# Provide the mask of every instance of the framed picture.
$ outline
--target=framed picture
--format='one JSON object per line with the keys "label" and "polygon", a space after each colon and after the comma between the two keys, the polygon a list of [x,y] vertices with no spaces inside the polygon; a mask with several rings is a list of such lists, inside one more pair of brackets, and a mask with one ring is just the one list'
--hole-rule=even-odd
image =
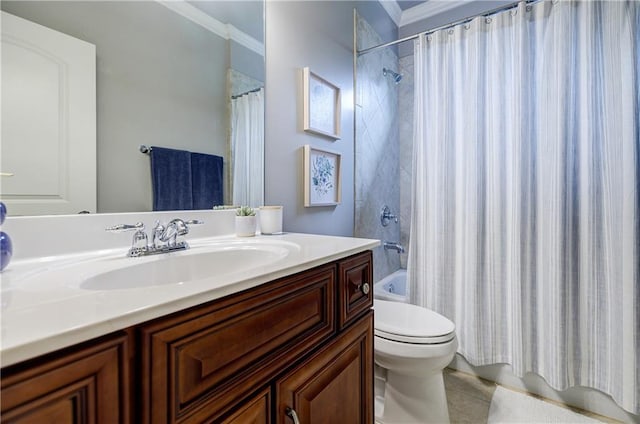
{"label": "framed picture", "polygon": [[340,139],[341,99],[340,89],[334,85],[310,71],[306,66],[303,70],[303,127],[305,131],[325,136],[334,139]]}
{"label": "framed picture", "polygon": [[340,176],[341,170],[341,155],[336,153],[326,151],[313,148],[308,145],[304,145],[304,207],[338,205],[341,200],[341,180]]}

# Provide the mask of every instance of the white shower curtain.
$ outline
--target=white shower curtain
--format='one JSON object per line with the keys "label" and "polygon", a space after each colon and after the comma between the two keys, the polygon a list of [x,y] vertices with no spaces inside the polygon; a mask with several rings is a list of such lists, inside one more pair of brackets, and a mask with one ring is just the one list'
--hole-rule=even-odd
{"label": "white shower curtain", "polygon": [[264,89],[248,93],[231,100],[231,138],[233,165],[233,204],[257,207],[264,204],[264,122]]}
{"label": "white shower curtain", "polygon": [[640,120],[640,3],[631,1],[543,1],[440,31],[420,38],[415,47],[415,114],[413,168],[414,175],[409,262],[410,295],[412,302],[438,311],[455,321],[460,353],[474,365],[509,363],[518,376],[534,371],[557,389],[586,385],[611,395],[621,407],[636,414],[640,412]]}

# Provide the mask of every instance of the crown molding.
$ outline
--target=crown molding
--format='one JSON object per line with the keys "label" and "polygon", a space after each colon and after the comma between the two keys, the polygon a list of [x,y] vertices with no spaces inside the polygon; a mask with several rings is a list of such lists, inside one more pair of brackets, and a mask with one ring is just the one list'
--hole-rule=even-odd
{"label": "crown molding", "polygon": [[399,26],[403,26],[423,20],[459,7],[464,5],[474,0],[430,0],[426,2],[403,11],[402,14]]}
{"label": "crown molding", "polygon": [[398,27],[400,26],[402,16],[403,12],[396,0],[378,0],[381,5],[385,10],[389,16]]}
{"label": "crown molding", "polygon": [[252,37],[230,24],[226,24],[229,35],[229,38],[235,41],[262,56],[266,55],[265,54],[265,48],[263,43]]}
{"label": "crown molding", "polygon": [[394,23],[399,27],[423,20],[448,11],[464,5],[475,0],[429,0],[419,5],[415,6],[403,11],[399,6],[395,0],[378,0]]}
{"label": "crown molding", "polygon": [[161,0],[155,0],[160,4],[191,21],[217,35],[227,40],[232,40],[264,57],[265,52],[264,44],[230,24],[225,24],[221,22],[193,6],[187,3],[183,0],[171,0],[167,1]]}

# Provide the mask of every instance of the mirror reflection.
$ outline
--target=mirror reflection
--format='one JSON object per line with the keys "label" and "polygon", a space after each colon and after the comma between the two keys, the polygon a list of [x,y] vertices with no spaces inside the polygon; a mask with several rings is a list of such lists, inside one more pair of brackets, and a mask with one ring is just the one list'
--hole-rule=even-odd
{"label": "mirror reflection", "polygon": [[[174,1],[168,2],[146,1],[115,2],[105,1],[1,1],[2,25],[3,115],[1,172],[14,173],[13,177],[2,177],[1,195],[11,215],[93,212],[136,212],[153,210],[154,203],[150,154],[141,153],[140,146],[152,146],[221,157],[222,169],[219,183],[224,204],[245,204],[257,207],[263,203],[264,75],[264,5],[262,1]],[[94,46],[95,84],[93,141],[91,137],[91,107],[69,104],[80,89],[74,89],[75,68],[47,51],[6,33],[4,12]],[[70,205],[65,196],[75,190],[70,182],[89,180],[87,186],[94,188],[94,204]],[[69,177],[72,168],[89,168],[95,163],[94,177]],[[32,90],[42,86],[53,96],[46,101]],[[21,106],[20,119],[4,109],[13,104]],[[82,133],[66,121],[85,115],[81,120]],[[35,76],[47,84],[24,83],[25,78]],[[48,104],[55,105],[54,112],[41,112]],[[81,154],[76,154],[72,142],[79,143]],[[6,99],[5,91],[15,97]],[[48,130],[53,136],[42,135]]]}

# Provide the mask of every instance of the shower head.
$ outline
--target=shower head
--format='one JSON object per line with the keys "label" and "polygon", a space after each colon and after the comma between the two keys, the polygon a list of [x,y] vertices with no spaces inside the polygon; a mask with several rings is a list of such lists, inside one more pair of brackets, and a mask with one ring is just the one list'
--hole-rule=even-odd
{"label": "shower head", "polygon": [[400,74],[389,69],[385,68],[383,68],[383,75],[386,76],[391,76],[395,83],[396,84],[398,84],[401,80],[403,76]]}

